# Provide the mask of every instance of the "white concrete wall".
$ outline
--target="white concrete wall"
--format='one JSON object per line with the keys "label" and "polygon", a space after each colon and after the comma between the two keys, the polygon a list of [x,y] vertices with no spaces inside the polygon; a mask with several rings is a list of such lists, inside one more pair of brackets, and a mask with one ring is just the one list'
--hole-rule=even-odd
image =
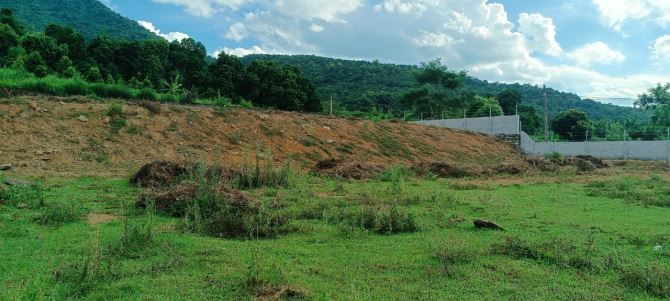
{"label": "white concrete wall", "polygon": [[566,156],[583,155],[589,155],[600,158],[607,159],[624,159],[655,160],[670,161],[670,141],[617,141],[595,142],[534,142],[523,132],[521,139],[521,146],[523,151],[528,154],[535,155],[544,155],[549,153],[556,152]]}
{"label": "white concrete wall", "polygon": [[459,119],[433,120],[418,121],[414,123],[429,126],[434,126],[444,128],[450,128],[468,130],[475,132],[483,133],[491,135],[506,134],[518,134],[520,130],[520,123],[519,116],[515,115],[516,116],[505,116],[483,117]]}

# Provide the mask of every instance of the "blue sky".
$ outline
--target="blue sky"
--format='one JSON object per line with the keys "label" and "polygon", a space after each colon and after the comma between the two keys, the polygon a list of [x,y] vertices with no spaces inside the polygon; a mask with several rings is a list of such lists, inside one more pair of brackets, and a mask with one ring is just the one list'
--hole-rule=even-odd
{"label": "blue sky", "polygon": [[[377,59],[383,62],[414,64],[440,57],[452,69],[465,70],[474,76],[491,81],[543,84],[586,97],[603,98],[632,98],[656,83],[670,81],[667,71],[670,59],[670,0],[498,0],[494,1],[478,0],[101,0],[109,7],[170,39],[177,39],[189,36],[204,43],[212,55],[222,51],[240,56],[251,53],[314,54],[332,57],[370,60]],[[630,105],[630,99],[617,104]]]}

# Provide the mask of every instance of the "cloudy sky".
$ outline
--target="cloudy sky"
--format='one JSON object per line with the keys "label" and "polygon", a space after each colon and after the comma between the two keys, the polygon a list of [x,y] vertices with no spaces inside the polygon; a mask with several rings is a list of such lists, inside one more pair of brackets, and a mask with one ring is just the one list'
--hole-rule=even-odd
{"label": "cloudy sky", "polygon": [[[670,81],[670,1],[665,0],[431,0],[101,0],[106,5],[168,39],[177,39],[189,36],[204,43],[212,55],[220,51],[240,55],[255,53],[306,54],[407,64],[416,64],[439,57],[453,70],[467,70],[471,75],[491,81],[543,84],[586,97],[601,98],[632,98],[656,83]],[[617,104],[631,104],[625,100]]]}

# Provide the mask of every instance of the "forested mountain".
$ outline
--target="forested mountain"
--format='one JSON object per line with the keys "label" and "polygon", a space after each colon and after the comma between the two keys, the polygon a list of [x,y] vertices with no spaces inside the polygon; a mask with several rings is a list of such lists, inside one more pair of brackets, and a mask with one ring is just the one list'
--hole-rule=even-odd
{"label": "forested mountain", "polygon": [[[253,61],[266,60],[273,60],[278,62],[295,66],[299,69],[314,83],[321,98],[326,100],[331,97],[349,109],[368,111],[374,106],[381,108],[396,105],[401,94],[417,84],[414,74],[420,67],[408,65],[385,64],[374,61],[374,62],[346,60],[304,55],[289,56],[283,55],[250,55],[241,59],[246,64]],[[548,87],[549,110],[550,116],[556,116],[559,112],[574,108],[584,111],[593,119],[623,120],[627,118],[635,118],[645,120],[650,118],[649,113],[641,110],[601,103],[587,99],[582,99],[574,94],[561,92]],[[507,89],[517,90],[523,97],[523,103],[535,107],[539,113],[543,111],[542,87],[531,85],[492,83],[467,76],[462,90],[470,90],[480,95],[495,94]]]}
{"label": "forested mountain", "polygon": [[25,26],[28,31],[43,31],[50,24],[58,24],[74,28],[89,40],[99,35],[122,40],[143,40],[156,38],[156,36],[135,22],[116,13],[97,0],[0,0],[0,7],[11,9],[18,20]]}

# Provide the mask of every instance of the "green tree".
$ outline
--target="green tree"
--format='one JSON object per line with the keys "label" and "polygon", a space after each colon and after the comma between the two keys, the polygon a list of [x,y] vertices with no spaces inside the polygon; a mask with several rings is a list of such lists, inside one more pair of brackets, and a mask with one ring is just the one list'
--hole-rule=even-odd
{"label": "green tree", "polygon": [[592,124],[586,113],[577,109],[571,109],[560,113],[552,121],[552,129],[561,139],[575,141],[585,139],[587,132],[592,126]]}
{"label": "green tree", "polygon": [[45,77],[49,71],[41,55],[37,52],[30,52],[26,57],[24,61],[24,65],[27,71],[32,73],[38,77]]}
{"label": "green tree", "polygon": [[24,29],[23,25],[14,18],[12,10],[4,8],[0,10],[0,23],[8,26],[12,28],[17,35],[20,36],[24,34]]}
{"label": "green tree", "polygon": [[9,49],[17,45],[19,37],[13,29],[9,26],[4,24],[0,24],[0,57],[4,57],[9,53]]}
{"label": "green tree", "polygon": [[538,130],[541,129],[541,125],[542,121],[540,116],[537,112],[534,107],[530,106],[519,106],[519,112],[521,123],[521,130],[531,135],[537,134]]}
{"label": "green tree", "polygon": [[73,64],[82,69],[87,65],[88,61],[87,57],[86,42],[83,36],[70,27],[66,27],[55,24],[49,24],[45,30],[45,35],[52,38],[60,45],[66,45],[68,50],[67,53],[68,57],[73,61]]}
{"label": "green tree", "polygon": [[501,107],[496,99],[491,97],[483,97],[476,95],[466,104],[468,112],[468,117],[483,117],[491,115],[492,116],[499,116],[503,115],[503,111]]}
{"label": "green tree", "polygon": [[312,84],[294,67],[280,64],[276,62],[256,61],[251,64],[247,69],[244,87],[245,95],[247,99],[251,100],[254,104],[267,107],[272,107],[283,110],[304,111],[317,111],[321,110],[321,106],[320,101]]}
{"label": "green tree", "polygon": [[442,88],[451,90],[459,88],[463,85],[464,79],[466,75],[464,71],[458,73],[450,71],[442,62],[439,58],[429,62],[422,63],[421,67],[415,75],[416,80],[421,84],[430,84],[437,88],[443,87]]}
{"label": "green tree", "polygon": [[224,96],[231,98],[236,98],[241,88],[245,75],[245,70],[242,64],[238,58],[234,56],[228,55],[222,52],[218,56],[215,62],[209,66],[209,71],[211,75],[211,81],[210,86]]}
{"label": "green tree", "polygon": [[522,95],[515,90],[510,89],[506,89],[496,94],[496,98],[502,108],[505,115],[512,115],[516,113],[516,109],[518,105],[522,103]]}
{"label": "green tree", "polygon": [[67,45],[58,45],[56,41],[53,38],[49,37],[42,33],[30,33],[22,37],[20,43],[27,53],[32,53],[34,52],[39,54],[43,60],[44,64],[48,67],[49,72],[52,72],[56,70],[58,64],[63,56],[67,55]]}
{"label": "green tree", "polygon": [[655,87],[650,88],[647,93],[640,94],[635,104],[644,109],[653,111],[654,115],[652,119],[652,123],[658,126],[666,127],[670,126],[670,83],[666,83],[665,85],[659,84]]}
{"label": "green tree", "polygon": [[97,66],[92,66],[86,75],[86,79],[88,82],[97,83],[103,82],[103,77],[100,70]]}

